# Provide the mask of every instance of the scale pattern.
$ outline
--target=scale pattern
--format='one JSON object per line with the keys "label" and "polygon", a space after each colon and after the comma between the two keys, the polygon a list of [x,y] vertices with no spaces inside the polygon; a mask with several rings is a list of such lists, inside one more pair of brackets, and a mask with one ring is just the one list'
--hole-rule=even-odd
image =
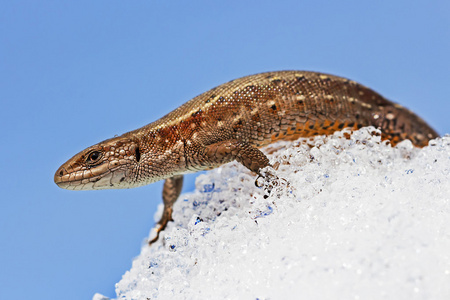
{"label": "scale pattern", "polygon": [[261,146],[286,137],[293,139],[321,134],[330,134],[345,127],[356,128],[369,125],[380,127],[384,134],[385,139],[390,139],[393,144],[408,138],[417,146],[424,147],[430,139],[437,136],[436,132],[414,113],[384,98],[374,91],[353,81],[340,77],[312,72],[282,71],[265,73],[244,77],[219,86],[194,98],[159,120],[131,133],[146,136],[157,129],[166,129],[171,126],[177,127],[180,134],[187,139],[197,133],[198,141],[206,144],[224,139],[237,138]]}

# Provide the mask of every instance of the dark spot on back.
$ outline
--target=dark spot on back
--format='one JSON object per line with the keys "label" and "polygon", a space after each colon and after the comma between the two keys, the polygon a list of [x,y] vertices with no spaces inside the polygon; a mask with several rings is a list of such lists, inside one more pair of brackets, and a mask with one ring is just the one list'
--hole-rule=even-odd
{"label": "dark spot on back", "polygon": [[202,113],[202,111],[200,108],[199,110],[191,114],[193,115],[190,116],[195,117]]}
{"label": "dark spot on back", "polygon": [[258,122],[261,120],[261,119],[258,113],[254,113],[256,114],[252,115],[251,119],[253,120],[251,121]]}
{"label": "dark spot on back", "polygon": [[282,83],[281,82],[281,80],[279,79],[275,79],[271,81],[271,83],[278,84]]}
{"label": "dark spot on back", "polygon": [[276,110],[277,108],[275,104],[271,106],[272,111],[273,110]]}

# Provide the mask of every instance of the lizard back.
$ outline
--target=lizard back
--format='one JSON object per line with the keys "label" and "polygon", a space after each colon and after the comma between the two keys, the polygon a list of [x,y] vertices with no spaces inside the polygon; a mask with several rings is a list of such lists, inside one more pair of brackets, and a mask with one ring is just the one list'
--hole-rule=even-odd
{"label": "lizard back", "polygon": [[405,108],[386,99],[376,92],[354,81],[340,77],[321,73],[301,71],[281,71],[264,73],[243,77],[218,86],[194,98],[160,119],[131,133],[142,135],[172,127],[171,134],[185,140],[193,140],[206,146],[221,140],[236,139],[261,147],[278,140],[290,140],[322,134],[329,134],[347,127],[355,129],[370,125],[381,128],[383,139],[389,139],[393,145],[405,139],[410,139],[415,146],[424,147],[429,140],[438,136],[430,126],[414,113]]}

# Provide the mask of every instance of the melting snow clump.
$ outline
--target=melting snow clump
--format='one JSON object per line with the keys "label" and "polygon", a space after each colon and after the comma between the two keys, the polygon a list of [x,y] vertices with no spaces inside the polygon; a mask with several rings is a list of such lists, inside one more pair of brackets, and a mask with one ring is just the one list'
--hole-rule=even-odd
{"label": "melting snow clump", "polygon": [[[416,148],[407,140],[394,147],[380,140],[378,131],[370,127],[352,133],[345,131],[332,135],[275,144],[265,149],[273,165],[278,165],[275,180],[259,188],[255,186],[256,176],[238,163],[231,163],[197,177],[195,192],[181,195],[174,207],[174,222],[170,223],[158,242],[150,247],[145,245],[131,268],[116,285],[117,299],[378,299],[450,299],[450,136],[436,139],[423,149]],[[162,204],[154,219],[158,220],[162,210]],[[94,299],[108,299],[96,293]]]}

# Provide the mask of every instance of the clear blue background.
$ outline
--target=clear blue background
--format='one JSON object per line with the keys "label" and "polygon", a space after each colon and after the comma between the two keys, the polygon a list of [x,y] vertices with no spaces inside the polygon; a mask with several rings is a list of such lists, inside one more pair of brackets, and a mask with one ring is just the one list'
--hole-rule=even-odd
{"label": "clear blue background", "polygon": [[[160,117],[196,95],[234,78],[264,71],[290,69],[322,71],[352,78],[419,113],[442,134],[450,132],[449,108],[450,66],[450,1],[297,1],[137,1],[70,1],[2,1],[0,13],[0,120],[1,124],[0,163],[0,265],[1,299],[90,299],[96,291],[114,297],[114,285],[130,267],[133,257],[139,254],[142,243],[154,223],[153,215],[161,199],[161,182],[139,189],[73,192],[58,188],[53,182],[53,174],[60,165],[77,152],[90,145],[144,125]],[[188,176],[185,191],[193,190],[194,176]]]}

